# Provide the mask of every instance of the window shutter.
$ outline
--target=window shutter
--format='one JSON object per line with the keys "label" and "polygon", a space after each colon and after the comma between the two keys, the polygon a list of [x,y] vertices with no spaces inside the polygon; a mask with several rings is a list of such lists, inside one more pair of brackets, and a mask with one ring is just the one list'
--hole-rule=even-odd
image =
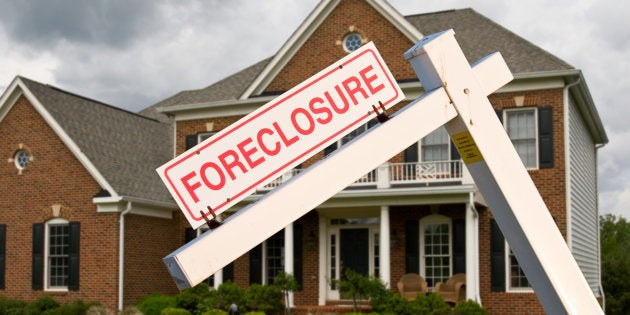
{"label": "window shutter", "polygon": [[43,263],[44,247],[44,225],[41,223],[34,223],[32,229],[33,229],[32,236],[32,290],[43,290],[43,275],[44,267]]}
{"label": "window shutter", "polygon": [[406,237],[405,260],[405,273],[415,273],[419,274],[419,222],[416,220],[411,220],[406,222]]}
{"label": "window shutter", "polygon": [[262,244],[260,244],[254,248],[249,252],[250,268],[249,272],[250,276],[250,285],[255,283],[262,284]]}
{"label": "window shutter", "polygon": [[6,224],[0,224],[0,290],[4,290],[5,288],[5,274],[6,263],[5,265],[6,257]]}
{"label": "window shutter", "polygon": [[490,228],[491,256],[491,291],[496,292],[504,292],[506,288],[505,279],[505,264],[506,260],[505,255],[505,242],[501,231],[498,225],[494,219],[492,219]]}
{"label": "window shutter", "polygon": [[465,243],[466,237],[465,223],[465,219],[455,219],[452,221],[453,235],[452,241],[453,251],[453,274],[462,273],[466,273],[466,247]]}
{"label": "window shutter", "polygon": [[224,283],[229,281],[234,282],[234,262],[230,263],[223,268],[223,275],[222,273],[223,279],[223,283]]}
{"label": "window shutter", "polygon": [[418,152],[418,142],[416,142],[406,149],[405,148],[404,155],[404,161],[407,162],[417,162],[419,161]]}
{"label": "window shutter", "polygon": [[495,108],[495,113],[496,113],[498,118],[501,123],[503,123],[503,115],[502,110],[496,109]]}
{"label": "window shutter", "polygon": [[337,142],[335,142],[333,143],[324,149],[324,156],[326,156],[333,152],[337,149]]}
{"label": "window shutter", "polygon": [[70,232],[69,235],[69,267],[68,286],[68,290],[75,291],[79,290],[79,275],[80,267],[79,269],[80,235],[80,222],[70,222],[69,225]]}
{"label": "window shutter", "polygon": [[196,134],[192,135],[186,135],[185,140],[185,150],[187,150],[195,146],[198,142],[198,138]]}
{"label": "window shutter", "polygon": [[186,228],[185,231],[184,240],[186,244],[196,238],[197,235],[196,230],[195,230],[191,228]]}
{"label": "window shutter", "polygon": [[552,106],[545,106],[538,108],[539,153],[539,168],[552,168],[554,165],[553,142],[553,131],[552,110]]}
{"label": "window shutter", "polygon": [[293,275],[297,282],[301,291],[303,280],[302,274],[303,262],[303,248],[302,244],[303,236],[303,228],[301,224],[293,224],[293,230],[294,260],[293,269],[294,273]]}
{"label": "window shutter", "polygon": [[457,161],[461,159],[461,156],[453,141],[450,141],[450,159],[454,161]]}

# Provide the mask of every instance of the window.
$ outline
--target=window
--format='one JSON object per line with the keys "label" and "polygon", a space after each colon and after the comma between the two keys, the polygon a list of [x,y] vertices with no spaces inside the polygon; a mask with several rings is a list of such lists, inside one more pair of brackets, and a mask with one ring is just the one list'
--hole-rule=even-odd
{"label": "window", "polygon": [[515,109],[505,110],[504,117],[506,131],[522,161],[527,168],[537,168],[538,164],[537,123],[537,113],[536,108],[527,108],[523,109]]}
{"label": "window", "polygon": [[422,139],[422,144],[421,148],[422,156],[422,161],[446,161],[450,160],[450,156],[449,149],[450,147],[449,136],[445,128],[442,126]]}
{"label": "window", "polygon": [[14,157],[14,161],[15,165],[18,170],[22,170],[26,168],[28,166],[30,159],[30,155],[28,151],[24,149],[20,149],[15,153]]}
{"label": "window", "polygon": [[353,32],[346,35],[343,40],[343,47],[346,52],[351,52],[359,48],[362,44],[362,39],[360,34],[355,32]]}
{"label": "window", "polygon": [[506,247],[507,259],[506,266],[509,270],[506,270],[508,289],[511,291],[531,291],[531,287],[528,280],[520,266],[516,257],[506,242]]}
{"label": "window", "polygon": [[264,265],[263,263],[264,283],[262,284],[272,284],[275,277],[282,271],[284,271],[285,254],[284,243],[284,230],[280,231],[265,241],[263,246],[264,250]]}
{"label": "window", "polygon": [[434,287],[437,282],[445,282],[451,275],[451,219],[447,217],[439,215],[431,215],[420,220],[421,244],[420,252],[421,262],[421,272],[427,282],[429,287]]}
{"label": "window", "polygon": [[56,218],[44,223],[37,223],[33,225],[32,272],[32,285],[34,290],[62,291],[79,289],[79,257],[80,226],[79,222],[68,222],[66,219]]}

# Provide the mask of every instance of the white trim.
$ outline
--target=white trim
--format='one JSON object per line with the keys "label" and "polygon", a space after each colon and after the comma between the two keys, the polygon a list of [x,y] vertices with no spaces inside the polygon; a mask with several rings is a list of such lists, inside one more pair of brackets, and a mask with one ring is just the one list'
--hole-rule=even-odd
{"label": "white trim", "polygon": [[424,262],[425,250],[424,252],[425,242],[424,232],[424,227],[429,224],[448,224],[448,237],[449,255],[448,253],[449,261],[448,265],[449,271],[449,277],[452,276],[453,251],[452,240],[452,218],[443,215],[437,214],[433,214],[421,218],[419,221],[419,254],[420,252],[419,262],[420,274],[427,280],[426,271],[426,266]]}
{"label": "white trim", "polygon": [[[507,133],[508,128],[507,127],[509,123],[508,120],[508,113],[513,112],[517,112],[522,111],[524,112],[529,111],[533,111],[534,115],[534,126],[535,148],[535,155],[534,159],[535,165],[533,166],[529,166],[525,165],[527,170],[538,170],[540,167],[539,137],[538,114],[538,106],[526,106],[528,107],[507,108],[502,111],[503,118],[502,119],[503,126]],[[512,140],[510,137],[510,141]]]}
{"label": "white trim", "polygon": [[[505,262],[505,289],[507,293],[533,293],[534,291],[531,286],[531,282],[529,287],[512,287],[511,280],[511,263],[510,254],[511,250],[507,240],[504,240],[505,246],[505,258],[504,256]],[[519,267],[520,269],[520,262]],[[529,284],[529,279],[528,282]]]}
{"label": "white trim", "polygon": [[391,233],[390,228],[390,217],[389,206],[381,206],[380,213],[380,220],[379,243],[379,276],[387,288],[391,288],[390,244],[390,237]]}
{"label": "white trim", "polygon": [[[66,292],[69,290],[67,285],[65,286],[53,287],[49,287],[49,275],[49,246],[50,248],[49,239],[49,229],[50,225],[55,224],[60,224],[69,225],[69,221],[65,219],[61,218],[54,218],[49,220],[44,223],[44,262],[43,279],[43,290],[46,292]],[[70,233],[70,231],[67,232]]]}

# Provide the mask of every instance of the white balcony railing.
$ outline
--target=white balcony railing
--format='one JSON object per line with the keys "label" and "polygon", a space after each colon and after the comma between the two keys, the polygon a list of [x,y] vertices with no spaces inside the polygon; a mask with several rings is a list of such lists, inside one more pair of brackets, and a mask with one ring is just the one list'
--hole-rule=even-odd
{"label": "white balcony railing", "polygon": [[[461,160],[452,160],[448,161],[421,162],[413,163],[386,163],[363,176],[353,183],[350,187],[371,186],[378,188],[389,188],[393,186],[410,185],[419,185],[435,183],[439,182],[444,183],[453,182],[453,184],[468,183],[472,183],[472,180]],[[265,191],[270,190],[278,186],[299,173],[303,169],[294,169],[282,175],[258,190]]]}

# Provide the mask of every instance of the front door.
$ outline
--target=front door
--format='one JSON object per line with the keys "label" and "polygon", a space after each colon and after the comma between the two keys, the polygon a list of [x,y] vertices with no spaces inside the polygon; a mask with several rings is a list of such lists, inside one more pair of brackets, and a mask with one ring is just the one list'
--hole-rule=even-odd
{"label": "front door", "polygon": [[351,228],[349,229],[340,229],[340,256],[341,278],[344,279],[345,271],[349,269],[362,275],[369,276],[369,228]]}

